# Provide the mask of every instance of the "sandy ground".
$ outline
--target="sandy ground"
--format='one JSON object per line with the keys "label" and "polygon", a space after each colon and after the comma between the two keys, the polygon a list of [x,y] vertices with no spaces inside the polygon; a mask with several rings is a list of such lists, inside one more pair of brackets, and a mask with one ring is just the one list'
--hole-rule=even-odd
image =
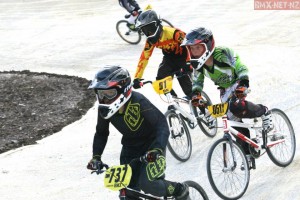
{"label": "sandy ground", "polygon": [[[214,0],[205,2],[194,0],[186,1],[153,0],[139,2],[143,8],[149,2],[164,17],[186,32],[195,26],[207,26],[213,30],[217,45],[224,45],[234,48],[239,54],[250,70],[250,83],[252,91],[248,98],[253,101],[261,103],[284,110],[292,121],[296,133],[297,147],[294,163],[284,169],[274,165],[266,155],[257,160],[257,169],[251,172],[251,180],[247,191],[242,199],[276,200],[287,199],[299,199],[300,178],[299,131],[300,94],[297,89],[300,85],[299,67],[300,41],[300,11],[257,11],[253,9],[253,1],[241,1],[237,0],[225,1]],[[66,0],[58,1],[50,0],[32,1],[11,0],[6,2],[0,2],[0,54],[1,70],[27,70],[80,76],[90,80],[100,65],[118,64],[128,68],[133,75],[143,44],[135,45],[125,44],[116,33],[114,24],[126,14],[116,1],[106,0]],[[30,199],[117,199],[117,194],[103,188],[102,176],[90,175],[85,166],[91,156],[91,147],[96,121],[96,111],[94,106],[82,119],[66,127],[60,132],[39,141],[37,145],[23,147],[0,155],[0,197],[5,200]],[[219,133],[214,139],[209,139],[198,130],[192,131],[193,151],[191,159],[185,163],[180,163],[167,153],[167,179],[184,180],[190,179],[199,182],[207,192],[211,199],[219,199],[210,186],[206,173],[206,163],[207,153],[212,143],[223,135]],[[102,159],[109,164],[118,164],[120,145],[120,136],[114,128],[112,130],[108,145]],[[161,56],[157,49],[152,56],[145,74],[145,79],[154,79]],[[163,111],[167,108],[153,92],[151,88],[146,86],[141,92],[148,96]],[[206,81],[205,89],[214,102],[218,102],[218,95],[215,87],[210,81]]]}

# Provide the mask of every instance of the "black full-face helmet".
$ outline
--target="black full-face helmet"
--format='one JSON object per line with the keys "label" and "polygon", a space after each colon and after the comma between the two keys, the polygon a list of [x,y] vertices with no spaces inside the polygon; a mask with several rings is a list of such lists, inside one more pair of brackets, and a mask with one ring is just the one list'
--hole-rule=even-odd
{"label": "black full-face helmet", "polygon": [[146,10],[139,15],[136,25],[138,29],[142,31],[148,39],[148,41],[152,44],[156,43],[159,40],[162,30],[161,20],[158,15],[154,10]]}
{"label": "black full-face helmet", "polygon": [[[213,52],[215,48],[215,44],[213,36],[212,31],[203,27],[199,27],[199,28],[194,29],[187,33],[185,38],[181,46],[187,46],[192,58],[191,61],[192,64],[196,70],[200,69],[207,60],[211,55]],[[190,46],[197,45],[195,44],[200,44],[204,45],[205,49],[205,51],[201,56],[197,58],[192,55],[191,52],[189,45]],[[194,65],[194,63],[197,63],[197,65]]]}
{"label": "black full-face helmet", "polygon": [[99,109],[100,113],[103,118],[108,119],[113,115],[128,101],[131,96],[132,88],[131,79],[128,70],[119,66],[107,66],[100,69],[96,74],[94,78],[88,88],[89,89],[94,89],[97,99],[99,103]]}

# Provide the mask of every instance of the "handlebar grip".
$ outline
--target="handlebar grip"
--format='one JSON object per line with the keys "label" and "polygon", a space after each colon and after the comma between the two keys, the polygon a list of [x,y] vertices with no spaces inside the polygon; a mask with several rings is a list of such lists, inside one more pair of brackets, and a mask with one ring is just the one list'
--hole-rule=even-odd
{"label": "handlebar grip", "polygon": [[145,81],[140,83],[144,84],[143,85],[150,83],[152,84],[152,81]]}

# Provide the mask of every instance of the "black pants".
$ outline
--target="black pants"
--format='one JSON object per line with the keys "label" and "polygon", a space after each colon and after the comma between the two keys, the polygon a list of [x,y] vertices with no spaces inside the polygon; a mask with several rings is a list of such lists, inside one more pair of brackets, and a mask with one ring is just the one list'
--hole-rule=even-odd
{"label": "black pants", "polygon": [[[168,76],[172,76],[173,77],[175,72],[178,72],[182,67],[186,65],[186,63],[185,59],[181,58],[175,58],[168,56],[164,56],[162,61],[159,67],[157,74],[156,80],[159,80],[164,78]],[[192,82],[189,76],[188,75],[184,75],[184,76],[178,78],[179,83],[183,91],[186,96],[191,97],[192,91]],[[176,94],[173,90],[172,95],[176,95]]]}
{"label": "black pants", "polygon": [[[172,194],[168,191],[169,186],[171,185],[175,188],[177,183],[176,182],[172,182],[165,180],[163,176],[155,180],[151,181],[148,178],[146,168],[147,164],[138,162],[132,166],[132,176],[131,181],[129,187],[136,190],[142,190],[146,193],[149,193],[156,196],[168,196]],[[123,164],[129,164],[132,159],[139,157],[145,154],[148,149],[144,147],[124,147],[123,145],[120,158],[120,163]]]}
{"label": "black pants", "polygon": [[236,117],[243,118],[250,118],[261,117],[266,111],[266,107],[260,104],[255,104],[249,101],[243,100],[239,100],[237,97],[233,96],[230,101],[229,104],[229,109]]}

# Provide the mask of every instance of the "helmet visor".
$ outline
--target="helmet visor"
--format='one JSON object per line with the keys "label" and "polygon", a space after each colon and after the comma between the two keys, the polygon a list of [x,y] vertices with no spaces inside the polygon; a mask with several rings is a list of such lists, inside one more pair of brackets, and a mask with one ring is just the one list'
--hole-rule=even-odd
{"label": "helmet visor", "polygon": [[154,21],[150,23],[142,27],[141,26],[141,30],[145,35],[146,37],[150,37],[155,36],[158,30],[158,27],[157,22]]}
{"label": "helmet visor", "polygon": [[100,89],[95,90],[96,94],[100,100],[103,100],[104,98],[105,97],[110,100],[116,97],[118,93],[116,89],[114,87],[113,89],[103,90],[98,90]]}

